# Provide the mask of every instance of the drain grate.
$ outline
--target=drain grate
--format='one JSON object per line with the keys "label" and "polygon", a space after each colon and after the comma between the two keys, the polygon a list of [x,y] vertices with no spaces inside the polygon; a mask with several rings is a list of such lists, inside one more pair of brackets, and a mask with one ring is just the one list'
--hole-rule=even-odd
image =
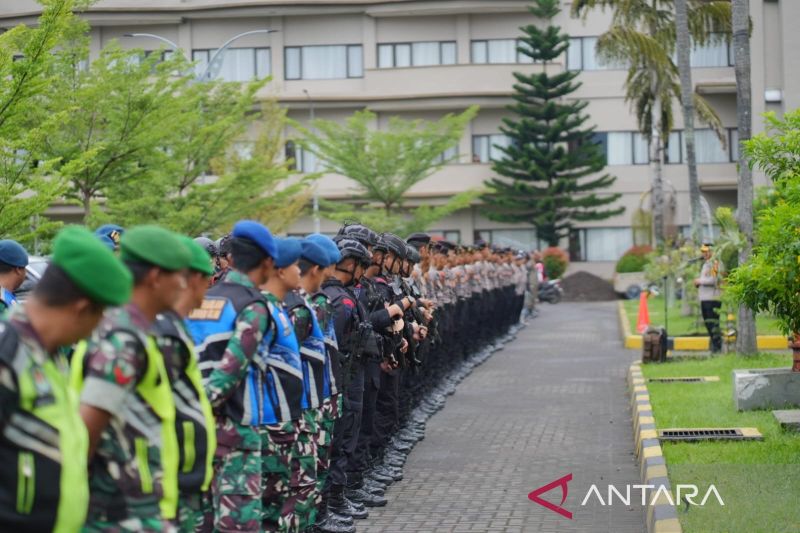
{"label": "drain grate", "polygon": [[762,440],[763,438],[756,428],[700,428],[696,429],[670,429],[658,430],[659,439],[666,441],[689,441],[712,440]]}
{"label": "drain grate", "polygon": [[688,376],[686,377],[674,377],[652,378],[647,379],[649,382],[666,383],[702,383],[715,381],[719,381],[719,376]]}

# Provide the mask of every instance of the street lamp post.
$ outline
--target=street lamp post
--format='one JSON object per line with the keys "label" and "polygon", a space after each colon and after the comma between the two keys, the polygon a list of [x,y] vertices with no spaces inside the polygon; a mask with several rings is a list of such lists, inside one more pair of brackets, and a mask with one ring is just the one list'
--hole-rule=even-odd
{"label": "street lamp post", "polygon": [[[319,208],[319,198],[316,183],[314,187],[312,208],[313,216],[314,232],[319,234],[321,225],[320,223]],[[314,128],[315,112],[314,103],[307,88],[302,90],[308,98],[309,106],[309,124],[312,129]],[[317,172],[317,159],[315,156],[314,161],[314,167],[312,172]]]}
{"label": "street lamp post", "polygon": [[[243,37],[255,34],[267,34],[279,31],[272,29],[260,29],[241,33],[231,38],[222,45],[214,54],[211,58],[204,72],[194,78],[193,82],[207,81],[213,79],[219,74],[224,58],[225,53],[235,41]],[[176,52],[181,49],[176,43],[162,36],[149,33],[125,33],[124,37],[143,37],[155,39],[167,44]],[[191,58],[185,56],[187,60],[191,61]]]}

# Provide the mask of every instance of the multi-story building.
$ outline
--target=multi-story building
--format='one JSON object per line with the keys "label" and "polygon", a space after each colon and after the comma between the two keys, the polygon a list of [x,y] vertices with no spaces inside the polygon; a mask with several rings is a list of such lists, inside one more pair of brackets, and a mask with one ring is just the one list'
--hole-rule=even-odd
{"label": "multi-story building", "polygon": [[[125,37],[132,33],[148,33],[170,39],[203,69],[211,54],[230,37],[250,30],[269,29],[278,31],[250,35],[237,40],[226,55],[219,75],[229,80],[247,80],[254,77],[273,76],[260,95],[277,98],[295,120],[305,124],[312,114],[319,118],[340,120],[366,107],[377,113],[376,128],[382,128],[390,117],[434,119],[477,103],[481,110],[457,146],[457,159],[412,189],[409,203],[439,202],[467,188],[478,187],[493,174],[490,162],[505,139],[499,129],[512,95],[513,72],[543,69],[515,51],[521,25],[538,22],[526,11],[527,0],[99,0],[83,15],[91,24],[91,55],[116,38],[123,46],[155,50],[164,44],[151,37]],[[571,240],[571,255],[585,267],[608,274],[612,263],[632,242],[631,218],[651,186],[646,144],[637,130],[637,121],[623,97],[624,68],[602,64],[595,51],[596,38],[609,27],[610,13],[598,11],[583,19],[571,18],[567,1],[555,22],[571,35],[569,51],[550,69],[579,69],[582,86],[573,96],[590,102],[587,108],[607,155],[607,171],[618,178],[611,192],[621,192],[625,213],[604,221],[582,225]],[[711,101],[728,133],[725,146],[702,124],[696,133],[699,181],[702,194],[710,207],[736,204],[736,100],[732,50],[723,40],[692,50],[693,80],[697,91]],[[800,49],[800,36],[789,27],[800,20],[800,3],[795,0],[751,0],[753,132],[763,131],[761,116],[766,110],[780,112],[800,106],[800,72],[791,50]],[[469,243],[477,237],[533,248],[538,247],[535,228],[519,224],[502,224],[486,219],[477,204],[438,222],[433,230],[453,240]],[[666,155],[665,175],[667,193],[675,200],[674,224],[682,228],[689,224],[688,181],[682,146],[680,111],[675,104],[676,123]],[[34,21],[40,6],[33,0],[10,0],[0,3],[0,28]],[[327,175],[318,183],[317,194],[328,199],[347,198],[353,195],[353,183],[343,176]],[[310,154],[296,153],[299,171],[312,171],[315,164]],[[290,232],[303,233],[314,229],[310,216],[297,222]],[[337,224],[322,219],[322,231],[334,231]],[[69,208],[60,208],[56,214],[69,218]]]}

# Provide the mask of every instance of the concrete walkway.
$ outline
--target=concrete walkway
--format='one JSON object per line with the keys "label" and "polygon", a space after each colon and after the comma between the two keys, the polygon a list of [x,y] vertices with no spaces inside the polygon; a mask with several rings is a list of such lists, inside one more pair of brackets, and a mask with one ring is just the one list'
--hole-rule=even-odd
{"label": "concrete walkway", "polygon": [[[448,400],[445,408],[428,421],[425,440],[417,444],[404,468],[405,479],[387,490],[388,507],[372,509],[368,520],[357,522],[358,532],[542,532],[641,533],[645,526],[639,490],[632,488],[630,506],[615,499],[613,505],[601,505],[594,494],[584,507],[581,503],[594,483],[607,504],[609,483],[614,485],[624,496],[627,484],[641,483],[633,454],[631,418],[627,403],[625,372],[637,353],[622,349],[615,302],[596,303],[564,303],[543,307],[539,316],[520,332],[517,339],[472,373]],[[574,515],[570,520],[528,499],[529,492],[571,473],[573,477],[564,507]],[[562,501],[560,486],[541,496],[557,505]]]}

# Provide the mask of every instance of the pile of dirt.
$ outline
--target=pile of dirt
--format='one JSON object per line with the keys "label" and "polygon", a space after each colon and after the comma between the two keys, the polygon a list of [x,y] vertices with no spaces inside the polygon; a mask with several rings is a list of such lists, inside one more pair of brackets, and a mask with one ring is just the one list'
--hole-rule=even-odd
{"label": "pile of dirt", "polygon": [[587,272],[579,271],[562,279],[562,286],[564,290],[563,300],[568,301],[587,301],[585,302],[616,300],[618,297],[611,283],[597,276]]}

